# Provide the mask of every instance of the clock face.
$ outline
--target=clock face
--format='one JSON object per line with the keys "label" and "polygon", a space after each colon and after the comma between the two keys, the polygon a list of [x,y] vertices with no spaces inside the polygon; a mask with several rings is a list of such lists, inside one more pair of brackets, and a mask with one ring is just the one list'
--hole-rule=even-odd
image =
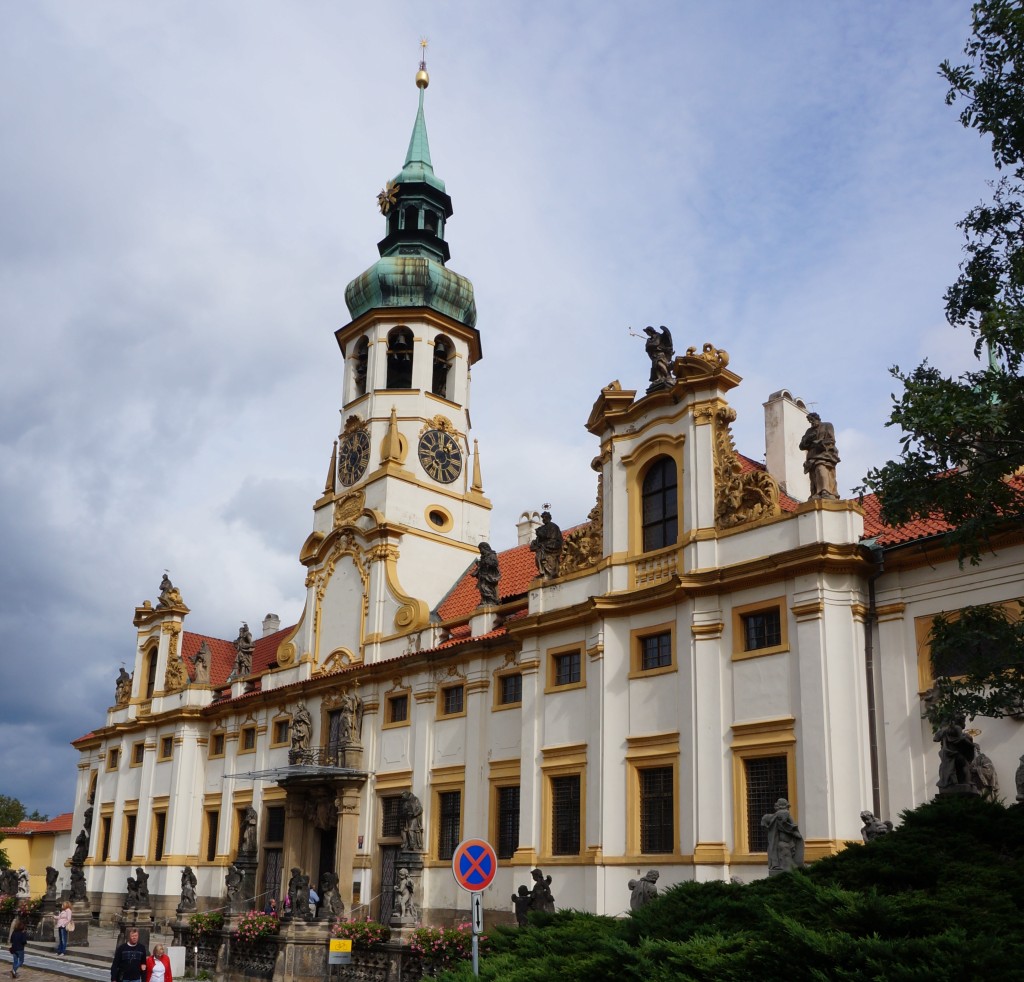
{"label": "clock face", "polygon": [[338,474],[343,485],[350,486],[360,479],[365,471],[369,461],[370,449],[369,436],[365,430],[357,430],[342,438],[339,447]]}
{"label": "clock face", "polygon": [[462,471],[462,455],[457,442],[451,435],[441,430],[431,429],[423,434],[419,442],[418,453],[419,461],[429,476],[442,483],[452,483]]}

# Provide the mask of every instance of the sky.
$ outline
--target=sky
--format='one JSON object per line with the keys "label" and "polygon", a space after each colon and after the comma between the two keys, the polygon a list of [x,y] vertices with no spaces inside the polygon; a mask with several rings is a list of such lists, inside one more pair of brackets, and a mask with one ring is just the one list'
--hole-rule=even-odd
{"label": "sky", "polygon": [[340,423],[342,360],[332,334],[348,321],[344,286],[375,261],[384,230],[375,195],[401,168],[415,116],[420,38],[428,38],[426,115],[433,165],[453,199],[449,266],[474,282],[484,358],[473,370],[471,411],[497,548],[515,544],[515,518],[548,502],[562,528],[583,520],[594,501],[596,440],[583,427],[599,389],[612,381],[643,391],[650,367],[637,334],[648,324],[669,326],[679,351],[711,341],[745,382],[731,393],[737,449],[764,459],[763,401],[784,387],[836,425],[842,492],[898,451],[898,433],[885,427],[896,386],[887,369],[929,360],[954,375],[974,365],[970,336],[945,324],[942,297],[963,255],[957,221],[986,195],[994,171],[986,142],[960,126],[936,67],[961,55],[971,19],[967,0],[773,0],[582,2],[541,0],[344,3],[339,0],[0,0],[0,542],[0,666],[0,790],[49,815],[73,809],[77,755],[68,742],[104,722],[120,664],[133,665],[135,606],[155,598],[165,568],[191,609],[186,629],[230,639],[271,611],[292,624],[302,610],[304,570],[298,560]]}

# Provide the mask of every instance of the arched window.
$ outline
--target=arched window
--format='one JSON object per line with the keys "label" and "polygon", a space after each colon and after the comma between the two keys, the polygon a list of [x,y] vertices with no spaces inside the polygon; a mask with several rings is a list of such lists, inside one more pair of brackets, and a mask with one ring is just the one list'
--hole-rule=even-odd
{"label": "arched window", "polygon": [[432,233],[436,235],[438,227],[438,217],[436,213],[428,209],[424,210],[424,228]]}
{"label": "arched window", "polygon": [[366,336],[360,338],[355,347],[354,386],[354,396],[361,396],[366,393],[367,385],[368,357],[369,342]]}
{"label": "arched window", "polygon": [[642,484],[642,517],[643,551],[650,551],[674,544],[678,536],[677,491],[678,482],[675,461],[669,457],[659,457],[649,468]]}
{"label": "arched window", "polygon": [[390,389],[407,389],[412,387],[413,355],[413,337],[409,328],[399,327],[391,331],[388,336],[387,349],[387,374],[386,387]]}
{"label": "arched window", "polygon": [[446,399],[450,397],[448,391],[448,378],[453,361],[454,351],[454,346],[450,339],[440,334],[435,340],[433,352],[432,393]]}
{"label": "arched window", "polygon": [[152,649],[147,656],[146,679],[145,699],[152,698],[155,691],[157,670],[157,649]]}
{"label": "arched window", "polygon": [[404,229],[407,231],[418,229],[419,225],[418,216],[418,209],[414,206],[407,206],[404,210]]}

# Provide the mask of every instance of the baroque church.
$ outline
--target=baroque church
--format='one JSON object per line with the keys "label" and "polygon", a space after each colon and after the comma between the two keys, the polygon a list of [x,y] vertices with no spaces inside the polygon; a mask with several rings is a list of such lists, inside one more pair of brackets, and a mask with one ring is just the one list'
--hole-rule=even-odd
{"label": "baroque church", "polygon": [[[72,880],[104,923],[121,909],[127,878],[143,868],[156,917],[174,918],[190,868],[192,899],[200,909],[222,908],[230,894],[258,907],[285,895],[296,872],[334,890],[344,915],[406,923],[451,921],[469,906],[450,869],[454,850],[466,837],[485,838],[497,851],[498,873],[482,899],[489,919],[512,919],[512,896],[539,866],[557,905],[613,915],[629,907],[631,882],[657,868],[661,887],[688,880],[751,880],[769,873],[763,816],[783,797],[803,834],[806,861],[829,855],[860,839],[862,810],[888,820],[934,796],[939,759],[921,703],[932,683],[927,634],[934,615],[981,602],[1016,603],[1024,558],[1018,537],[976,567],[960,568],[935,521],[889,528],[874,497],[845,501],[834,494],[834,460],[813,460],[805,436],[821,423],[786,389],[766,400],[764,465],[733,446],[729,392],[743,382],[727,353],[701,338],[677,355],[667,334],[649,329],[650,387],[638,393],[614,381],[599,389],[585,424],[594,439],[594,508],[563,533],[546,513],[520,516],[518,546],[496,554],[488,545],[491,511],[470,426],[470,372],[483,353],[472,283],[448,267],[452,201],[432,165],[424,113],[427,72],[420,65],[418,109],[404,166],[378,196],[385,227],[377,261],[346,287],[350,321],[336,332],[343,386],[342,423],[307,539],[295,545],[305,575],[306,603],[296,624],[268,615],[255,638],[246,626],[232,642],[188,630],[187,584],[164,579],[157,596],[135,608],[136,650],[101,723],[73,743],[79,753]],[[980,720],[974,734],[1009,786],[1020,749],[1017,720]]]}

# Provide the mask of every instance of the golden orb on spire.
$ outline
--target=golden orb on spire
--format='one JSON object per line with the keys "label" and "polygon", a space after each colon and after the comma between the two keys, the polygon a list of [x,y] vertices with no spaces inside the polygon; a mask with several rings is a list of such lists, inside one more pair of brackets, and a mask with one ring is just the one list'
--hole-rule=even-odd
{"label": "golden orb on spire", "polygon": [[420,41],[422,51],[422,55],[418,71],[416,75],[416,84],[418,88],[423,89],[427,88],[429,84],[429,76],[426,70],[425,55],[428,44],[428,40],[424,37]]}

